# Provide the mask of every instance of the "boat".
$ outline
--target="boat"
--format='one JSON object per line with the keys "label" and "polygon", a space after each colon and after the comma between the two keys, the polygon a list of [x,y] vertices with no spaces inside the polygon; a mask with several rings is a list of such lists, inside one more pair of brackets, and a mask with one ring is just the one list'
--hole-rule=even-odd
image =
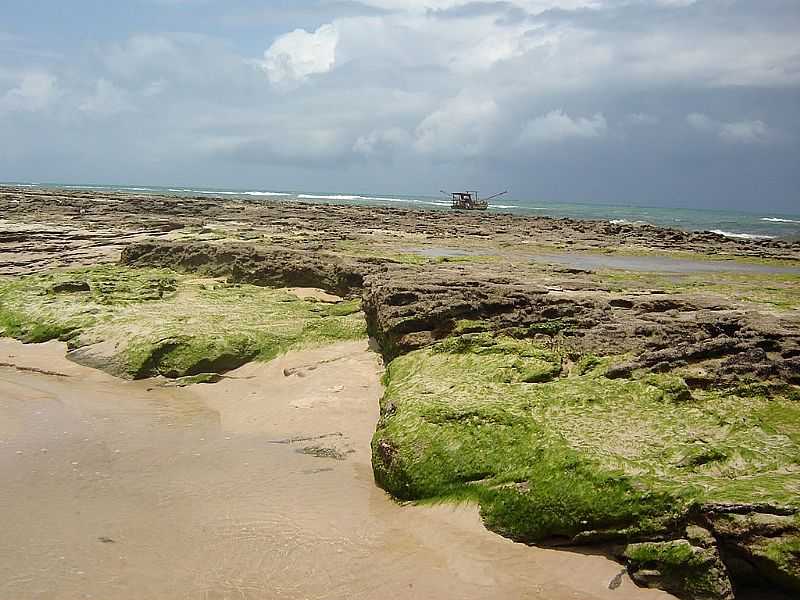
{"label": "boat", "polygon": [[489,206],[488,201],[494,198],[504,195],[507,191],[499,193],[484,199],[480,199],[477,191],[473,191],[447,192],[440,190],[443,194],[451,196],[451,208],[457,210],[486,210]]}

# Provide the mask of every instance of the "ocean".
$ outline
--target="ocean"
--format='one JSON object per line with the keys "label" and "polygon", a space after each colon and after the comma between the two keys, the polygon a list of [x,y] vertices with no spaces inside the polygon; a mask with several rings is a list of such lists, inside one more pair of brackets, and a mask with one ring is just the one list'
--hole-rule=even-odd
{"label": "ocean", "polygon": [[[519,199],[504,196],[490,202],[489,212],[508,213],[577,219],[604,220],[618,223],[649,224],[691,231],[712,231],[732,238],[800,240],[800,216],[773,212],[749,213],[738,211],[648,207],[598,204],[560,203]],[[48,184],[7,182],[0,184],[31,187],[60,188],[166,194],[182,197],[201,196],[229,196],[257,201],[261,200],[348,204],[370,206],[387,206],[441,210],[449,210],[449,198],[443,196],[417,196],[382,194],[355,194],[278,190],[262,190],[200,187],[196,188],[182,187]]]}

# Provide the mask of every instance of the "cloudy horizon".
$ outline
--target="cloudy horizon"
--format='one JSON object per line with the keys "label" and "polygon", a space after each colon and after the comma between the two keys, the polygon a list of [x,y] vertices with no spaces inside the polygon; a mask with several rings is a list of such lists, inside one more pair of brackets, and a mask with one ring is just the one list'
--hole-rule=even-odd
{"label": "cloudy horizon", "polygon": [[136,0],[120,3],[81,1],[16,3],[0,9],[0,156],[0,180],[108,183],[417,194],[431,195],[441,188],[511,189],[515,198],[547,201],[800,212],[800,7],[795,0],[524,0],[465,2],[461,0],[336,0],[282,1]]}

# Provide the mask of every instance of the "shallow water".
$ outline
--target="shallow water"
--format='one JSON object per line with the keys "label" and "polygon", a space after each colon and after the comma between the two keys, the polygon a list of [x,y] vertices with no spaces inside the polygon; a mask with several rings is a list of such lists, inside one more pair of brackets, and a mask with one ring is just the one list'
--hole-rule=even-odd
{"label": "shallow water", "polygon": [[602,557],[532,548],[517,544],[485,531],[474,508],[399,506],[374,485],[369,462],[369,442],[377,416],[380,389],[378,360],[361,341],[287,355],[267,364],[248,364],[219,383],[182,389],[161,387],[156,381],[126,382],[66,361],[62,343],[28,346],[0,340],[0,510],[4,518],[0,546],[0,599],[116,599],[417,598],[539,598],[548,600],[670,598],[666,593],[636,588],[627,578],[612,592],[607,585],[621,567]]}
{"label": "shallow water", "polygon": [[694,260],[655,256],[627,256],[600,254],[578,253],[563,253],[559,254],[539,254],[531,256],[531,260],[538,262],[551,263],[588,270],[609,269],[648,272],[683,273],[712,272],[729,272],[783,274],[795,274],[800,275],[800,267],[779,267],[741,262],[704,260]]}

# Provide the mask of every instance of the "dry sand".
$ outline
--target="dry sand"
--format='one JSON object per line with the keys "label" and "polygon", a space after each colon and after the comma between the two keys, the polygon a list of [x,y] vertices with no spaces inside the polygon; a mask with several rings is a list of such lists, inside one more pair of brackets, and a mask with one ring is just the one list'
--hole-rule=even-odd
{"label": "dry sand", "polygon": [[0,509],[3,525],[0,541],[0,599],[170,599],[369,598],[537,598],[549,600],[671,598],[663,592],[637,589],[626,576],[615,591],[607,587],[622,568],[604,557],[530,548],[485,531],[474,508],[399,506],[373,484],[368,446],[378,415],[380,364],[364,342],[345,343],[314,350],[290,353],[268,364],[251,364],[232,372],[220,383],[181,389],[162,387],[158,381],[127,382],[67,361],[61,343],[26,346],[9,340],[0,340]]}

